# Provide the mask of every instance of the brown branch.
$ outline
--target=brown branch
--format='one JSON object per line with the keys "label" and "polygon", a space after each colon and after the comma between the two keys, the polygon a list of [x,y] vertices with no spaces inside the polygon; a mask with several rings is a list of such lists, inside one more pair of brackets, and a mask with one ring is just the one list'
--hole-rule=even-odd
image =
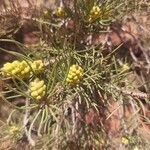
{"label": "brown branch", "polygon": [[[147,94],[139,91],[140,92],[135,92],[133,91],[120,89],[119,87],[115,87],[115,89],[121,92],[122,94],[130,96],[134,98],[137,98],[143,100],[149,98]],[[114,88],[113,86],[112,88]]]}

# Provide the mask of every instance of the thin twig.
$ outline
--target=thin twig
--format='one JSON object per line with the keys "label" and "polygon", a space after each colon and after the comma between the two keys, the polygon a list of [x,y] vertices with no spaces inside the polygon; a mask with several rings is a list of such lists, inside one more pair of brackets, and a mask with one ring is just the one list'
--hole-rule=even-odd
{"label": "thin twig", "polygon": [[135,92],[133,91],[120,89],[119,87],[111,87],[114,88],[119,91],[123,94],[128,95],[135,98],[141,99],[141,100],[149,98],[147,97],[149,96],[145,93],[138,91],[140,92]]}
{"label": "thin twig", "polygon": [[35,142],[30,138],[27,127],[29,121],[30,111],[29,104],[30,106],[30,101],[27,97],[26,102],[26,107],[25,114],[23,122],[25,133],[30,144],[30,145],[35,146]]}

